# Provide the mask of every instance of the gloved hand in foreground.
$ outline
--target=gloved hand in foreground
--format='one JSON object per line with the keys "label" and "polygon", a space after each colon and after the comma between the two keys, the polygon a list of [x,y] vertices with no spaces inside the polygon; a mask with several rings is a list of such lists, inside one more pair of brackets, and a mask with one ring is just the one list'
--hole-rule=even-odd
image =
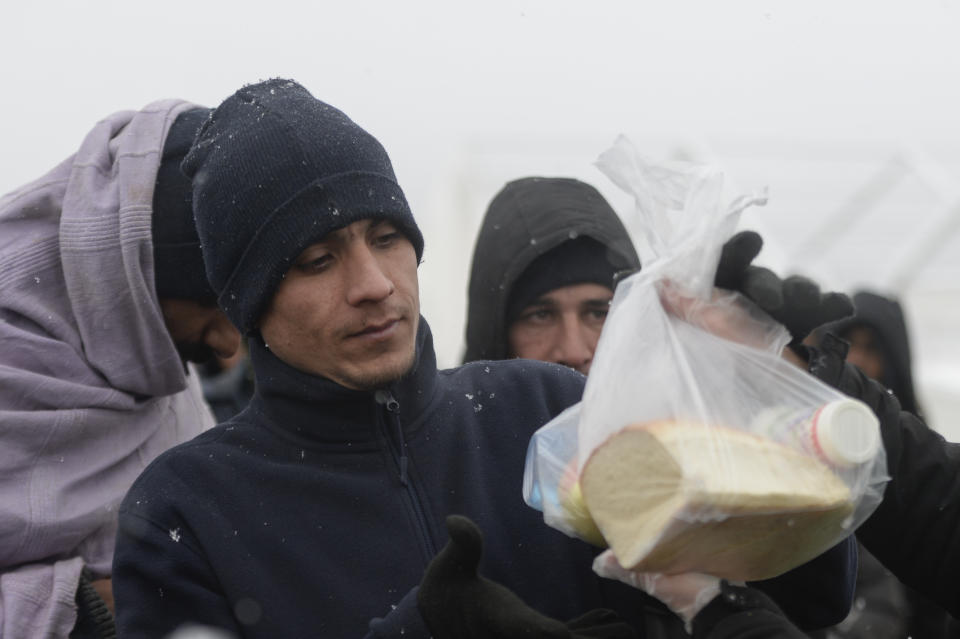
{"label": "gloved hand in foreground", "polygon": [[446,520],[450,540],[429,564],[418,591],[418,607],[434,639],[510,639],[521,637],[544,639],[574,639],[585,638],[628,639],[636,636],[632,628],[619,620],[612,611],[594,610],[567,623],[543,615],[528,606],[511,590],[479,575],[477,569],[482,551],[482,533],[469,518],[452,514]]}
{"label": "gloved hand in foreground", "polygon": [[687,631],[696,639],[705,639],[716,636],[729,637],[776,637],[780,639],[805,639],[806,635],[793,625],[770,598],[757,589],[742,585],[733,585],[714,576],[696,573],[670,575],[636,572],[623,567],[611,551],[607,550],[596,557],[593,566],[594,571],[602,577],[618,580],[643,591],[662,602],[683,620]]}
{"label": "gloved hand in foreground", "polygon": [[797,345],[815,328],[851,315],[854,311],[853,303],[847,295],[837,292],[821,292],[819,285],[808,278],[800,276],[792,276],[782,280],[769,269],[751,265],[763,246],[762,236],[752,231],[743,231],[732,236],[723,246],[715,279],[715,286],[741,293],[787,328],[792,338],[791,345]]}

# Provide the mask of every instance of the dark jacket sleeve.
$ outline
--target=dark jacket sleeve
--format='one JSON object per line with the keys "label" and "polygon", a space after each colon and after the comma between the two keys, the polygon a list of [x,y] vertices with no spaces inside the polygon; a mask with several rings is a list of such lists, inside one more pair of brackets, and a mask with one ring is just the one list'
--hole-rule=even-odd
{"label": "dark jacket sleeve", "polygon": [[[907,621],[910,613],[904,585],[875,558],[867,551],[861,547],[859,551],[859,570],[856,588],[856,604],[843,622],[824,631],[813,635],[814,639],[902,639],[909,636]],[[919,635],[914,632],[914,636],[929,637],[946,637],[942,633],[938,635]],[[946,615],[941,610],[941,617]]]}
{"label": "dark jacket sleeve", "polygon": [[858,563],[856,542],[852,535],[812,560],[774,578],[748,584],[760,590],[775,600],[791,621],[804,630],[816,630],[837,624],[847,616],[853,603]]}
{"label": "dark jacket sleeve", "polygon": [[956,574],[960,567],[960,445],[947,442],[915,415],[902,411],[895,396],[852,366],[843,362],[846,345],[829,335],[811,358],[811,372],[839,390],[868,404],[879,418],[890,480],[885,489],[883,500],[876,510],[857,531],[857,536],[863,545],[902,581],[941,605],[955,616],[960,616],[960,589],[956,589]]}
{"label": "dark jacket sleeve", "polygon": [[[164,638],[180,625],[188,623],[222,629],[238,637],[242,634],[232,610],[202,554],[194,550],[186,529],[168,530],[146,519],[120,509],[119,528],[113,564],[113,574],[117,629],[119,637]],[[256,612],[253,602],[249,613],[252,620]]]}

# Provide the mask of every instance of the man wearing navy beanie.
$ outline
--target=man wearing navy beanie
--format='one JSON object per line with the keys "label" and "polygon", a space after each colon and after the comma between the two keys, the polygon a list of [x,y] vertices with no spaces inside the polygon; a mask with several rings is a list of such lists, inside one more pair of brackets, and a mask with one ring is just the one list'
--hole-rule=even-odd
{"label": "man wearing navy beanie", "polygon": [[[340,112],[289,80],[271,80],[239,89],[213,112],[198,134],[182,168],[193,181],[193,204],[209,281],[224,312],[248,338],[257,389],[246,411],[165,455],[139,478],[122,505],[114,575],[120,635],[163,636],[185,623],[220,627],[243,637],[322,636],[488,637],[547,628],[567,630],[563,622],[596,607],[622,603],[635,624],[642,623],[644,594],[598,578],[591,570],[592,548],[545,526],[539,513],[525,506],[520,495],[526,442],[533,431],[581,397],[583,379],[560,366],[509,362],[437,372],[429,325],[419,314],[418,268],[424,241],[380,142]],[[447,516],[454,514],[450,527],[467,548],[430,564],[448,540]],[[488,533],[480,568],[492,581],[476,576],[481,537],[474,523]],[[473,635],[450,629],[470,618]],[[474,576],[453,584],[448,574]],[[426,565],[434,565],[432,581],[424,579]],[[460,592],[456,605],[443,598]]]}
{"label": "man wearing navy beanie", "polygon": [[193,181],[193,204],[208,277],[223,311],[248,338],[257,391],[244,412],[163,455],[141,475],[122,503],[114,571],[119,635],[164,637],[186,623],[221,628],[238,637],[388,637],[423,638],[575,637],[685,636],[682,623],[656,600],[626,585],[596,577],[591,568],[596,549],[544,525],[541,514],[523,504],[521,491],[527,442],[535,430],[581,398],[584,376],[557,364],[519,360],[474,363],[438,372],[429,326],[419,313],[418,269],[424,242],[382,145],[342,113],[290,80],[270,80],[239,89],[210,115],[182,166]]}
{"label": "man wearing navy beanie", "polygon": [[209,278],[219,297],[219,304],[242,332],[250,333],[277,285],[301,250],[330,233],[365,218],[389,219],[410,240],[419,261],[423,251],[423,238],[394,175],[391,163],[381,144],[340,111],[312,97],[303,87],[291,81],[277,80],[241,88],[216,110],[201,130],[182,168],[194,181],[194,205]]}

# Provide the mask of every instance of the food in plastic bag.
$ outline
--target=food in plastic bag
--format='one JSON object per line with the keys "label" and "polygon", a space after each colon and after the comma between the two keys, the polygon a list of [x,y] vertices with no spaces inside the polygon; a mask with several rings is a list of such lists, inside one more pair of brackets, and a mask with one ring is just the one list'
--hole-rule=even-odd
{"label": "food in plastic bag", "polygon": [[[853,511],[850,491],[840,478],[818,459],[767,438],[743,430],[692,423],[660,421],[627,426],[594,450],[583,469],[579,484],[590,513],[621,565],[645,572],[704,572],[738,580],[753,580],[774,576],[794,567],[798,548],[811,547],[811,559]],[[718,453],[737,462],[737,472],[717,472],[713,460]],[[691,527],[690,523],[698,520],[705,523]]]}
{"label": "food in plastic bag", "polygon": [[887,476],[877,419],[864,404],[839,393],[780,357],[790,337],[784,328],[737,293],[716,291],[712,286],[721,247],[732,233],[742,209],[764,198],[743,196],[728,207],[721,205],[722,175],[698,164],[650,164],[623,138],[600,159],[601,168],[636,200],[648,246],[642,271],[619,283],[594,358],[582,401],[537,431],[528,450],[523,497],[542,512],[547,524],[599,546],[609,545],[621,565],[636,570],[667,573],[700,572],[736,580],[755,580],[776,576],[815,557],[851,534],[879,503]]}

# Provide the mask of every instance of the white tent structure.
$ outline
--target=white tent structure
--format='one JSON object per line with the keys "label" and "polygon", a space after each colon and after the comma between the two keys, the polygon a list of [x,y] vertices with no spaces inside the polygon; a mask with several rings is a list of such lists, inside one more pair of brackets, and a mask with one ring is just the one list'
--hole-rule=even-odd
{"label": "white tent structure", "polygon": [[508,180],[527,175],[569,175],[596,184],[630,225],[630,204],[591,164],[622,132],[650,157],[679,157],[720,165],[734,189],[770,188],[770,205],[746,213],[743,225],[761,231],[767,243],[759,261],[786,273],[801,271],[838,290],[865,287],[899,296],[908,310],[919,395],[934,427],[960,441],[960,270],[960,39],[960,8],[935,0],[906,3],[862,0],[848,3],[771,1],[654,3],[635,0],[498,0],[469,6],[437,0],[329,2],[131,2],[42,0],[5,7],[0,66],[4,100],[0,112],[0,193],[34,178],[73,151],[94,121],[111,111],[139,107],[159,97],[180,97],[213,106],[244,83],[272,76],[295,77],[319,97],[341,108],[385,143],[426,237],[427,249],[421,272],[423,311],[433,327],[441,365],[459,362],[473,237],[490,197]]}

